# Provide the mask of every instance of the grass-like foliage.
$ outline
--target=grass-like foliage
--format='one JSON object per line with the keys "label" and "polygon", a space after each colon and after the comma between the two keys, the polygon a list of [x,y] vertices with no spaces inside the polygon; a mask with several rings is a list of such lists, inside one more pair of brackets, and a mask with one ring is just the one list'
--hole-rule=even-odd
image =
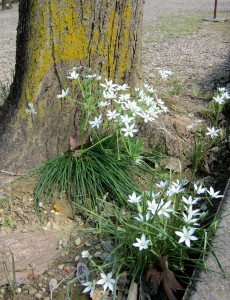
{"label": "grass-like foliage", "polygon": [[[160,155],[156,153],[149,153],[145,151],[138,126],[141,122],[150,123],[168,110],[163,101],[157,97],[156,92],[152,87],[146,84],[143,89],[138,88],[133,91],[125,84],[119,85],[107,80],[101,82],[102,77],[95,74],[86,75],[75,67],[69,75],[73,92],[67,87],[56,97],[62,101],[70,101],[79,112],[77,133],[69,138],[69,151],[37,167],[34,172],[38,176],[35,188],[35,200],[38,205],[41,200],[53,203],[65,193],[75,212],[76,210],[88,217],[93,226],[78,229],[93,234],[98,234],[99,240],[103,240],[107,246],[100,260],[95,260],[89,249],[82,252],[82,257],[89,259],[90,273],[90,281],[80,282],[85,286],[84,293],[90,293],[91,297],[97,288],[105,294],[113,295],[113,299],[130,299],[135,284],[139,283],[139,295],[153,299],[157,294],[160,283],[168,299],[175,300],[174,292],[183,290],[190,277],[188,270],[195,267],[207,268],[204,261],[217,222],[210,219],[207,203],[217,203],[222,196],[211,187],[207,188],[200,183],[189,182],[186,178],[173,181],[171,172],[166,181],[160,181],[153,167],[155,162],[158,162]],[[220,89],[214,98],[217,116],[214,126],[201,133],[195,144],[192,159],[194,173],[200,166],[206,149],[217,142],[222,129],[217,129],[219,115],[224,104],[230,97],[224,89]],[[173,72],[161,70],[160,74],[163,79],[167,79]],[[37,115],[36,108],[30,103],[27,113]],[[120,286],[124,272],[128,279]],[[117,297],[117,291],[123,291],[122,298]],[[151,286],[155,286],[156,294],[151,292]],[[187,127],[190,131],[196,125],[192,124]],[[202,142],[204,134],[207,140],[203,146]],[[75,277],[69,284],[82,278]],[[148,290],[144,292],[144,285]]]}
{"label": "grass-like foliage", "polygon": [[[53,159],[36,168],[35,172],[38,176],[35,192],[35,200],[38,204],[43,198],[49,201],[55,201],[55,196],[57,197],[65,192],[69,201],[94,209],[98,206],[98,199],[102,199],[108,192],[110,200],[117,199],[121,202],[133,191],[140,191],[141,182],[145,181],[147,175],[153,175],[154,171],[149,162],[153,163],[155,157],[151,154],[146,154],[143,146],[143,142],[137,135],[140,122],[148,123],[158,118],[160,114],[167,112],[167,108],[162,100],[157,97],[156,92],[151,86],[145,84],[143,89],[136,88],[134,93],[127,84],[120,85],[96,75],[87,74],[80,68],[73,68],[68,77],[71,81],[71,88],[62,89],[61,94],[57,95],[58,101],[69,101],[77,112],[78,118],[73,121],[78,123],[75,134],[69,137],[69,151],[63,155]],[[27,114],[37,114],[36,109],[30,102],[26,110]]]}
{"label": "grass-like foliage", "polygon": [[[91,211],[92,219],[98,223],[97,227],[76,229],[85,232],[97,232],[100,236],[100,240],[110,244],[110,251],[101,247],[100,251],[107,253],[101,260],[95,259],[92,249],[82,251],[82,257],[88,259],[91,273],[89,282],[83,285],[91,288],[83,291],[94,294],[96,288],[103,286],[105,292],[110,292],[116,300],[117,291],[121,289],[121,278],[125,272],[127,278],[126,283],[126,289],[123,295],[124,299],[128,299],[132,292],[132,287],[135,282],[139,284],[139,294],[151,296],[151,299],[157,299],[158,287],[154,293],[151,287],[161,284],[168,299],[176,299],[174,292],[180,290],[184,290],[190,281],[191,269],[195,268],[209,270],[205,263],[205,257],[210,247],[210,241],[218,221],[210,219],[208,211],[202,210],[201,205],[205,201],[218,202],[222,196],[211,188],[207,189],[199,183],[192,185],[186,179],[173,181],[168,180],[155,184],[155,178],[149,191],[138,193],[134,192],[127,197],[126,201],[131,207],[126,206],[126,212],[121,213],[121,209],[114,203],[112,209],[104,201],[104,211],[99,214]],[[106,273],[108,277],[107,284],[102,280]],[[84,208],[86,213],[91,213]],[[113,218],[110,218],[112,210]],[[102,279],[97,280],[100,275]]]}
{"label": "grass-like foliage", "polygon": [[116,138],[112,135],[107,137],[103,141],[85,149],[75,151],[74,153],[70,151],[47,162],[37,167],[34,171],[38,176],[34,192],[35,196],[35,200],[37,204],[43,199],[48,202],[53,202],[65,192],[69,202],[82,205],[91,209],[99,208],[99,203],[104,196],[109,192],[109,199],[119,199],[120,204],[126,200],[128,195],[133,191],[140,192],[141,183],[155,174],[154,170],[149,164],[159,160],[159,154],[140,155],[140,150],[141,142],[136,149],[137,156],[130,156],[125,149],[119,148],[119,159],[118,159]]}

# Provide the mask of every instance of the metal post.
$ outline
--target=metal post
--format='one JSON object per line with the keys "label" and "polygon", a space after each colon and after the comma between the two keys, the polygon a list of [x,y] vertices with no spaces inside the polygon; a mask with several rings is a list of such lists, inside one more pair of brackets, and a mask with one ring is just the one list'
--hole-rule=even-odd
{"label": "metal post", "polygon": [[225,18],[217,18],[217,0],[215,0],[214,5],[214,18],[204,18],[203,21],[207,21],[218,22],[224,22],[228,20]]}
{"label": "metal post", "polygon": [[216,19],[217,5],[217,0],[215,0],[214,11],[214,19]]}

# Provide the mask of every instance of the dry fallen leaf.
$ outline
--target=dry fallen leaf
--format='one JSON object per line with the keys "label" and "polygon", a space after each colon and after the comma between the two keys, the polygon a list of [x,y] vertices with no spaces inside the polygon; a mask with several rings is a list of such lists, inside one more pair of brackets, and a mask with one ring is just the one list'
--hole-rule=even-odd
{"label": "dry fallen leaf", "polygon": [[60,205],[57,203],[56,202],[53,206],[53,208],[56,212],[60,212],[62,210]]}
{"label": "dry fallen leaf", "polygon": [[34,274],[31,273],[27,275],[27,279],[29,280],[32,280],[34,278]]}
{"label": "dry fallen leaf", "polygon": [[148,268],[148,270],[145,276],[145,281],[156,281],[160,280],[161,274],[162,272],[157,271],[153,266],[153,265],[150,264]]}
{"label": "dry fallen leaf", "polygon": [[103,295],[104,296],[106,292],[102,289],[95,289],[92,295],[91,294],[91,299],[94,300],[101,300],[102,296],[104,299]]}
{"label": "dry fallen leaf", "polygon": [[127,299],[132,300],[137,300],[138,298],[138,285],[134,282],[131,288],[129,294],[129,298]]}
{"label": "dry fallen leaf", "polygon": [[162,256],[164,257],[160,257],[161,269],[162,267],[161,281],[163,285],[163,288],[169,300],[174,300],[178,299],[174,296],[173,291],[175,292],[177,290],[185,290],[185,288],[181,286],[179,282],[176,279],[173,272],[167,268],[167,256]]}
{"label": "dry fallen leaf", "polygon": [[71,151],[75,151],[76,150],[82,145],[86,143],[86,137],[81,135],[77,133],[73,136],[70,136],[69,139],[69,148]]}
{"label": "dry fallen leaf", "polygon": [[177,299],[174,294],[173,292],[177,290],[185,290],[176,279],[173,272],[167,268],[167,256],[164,256],[159,258],[161,266],[162,271],[160,272],[155,269],[152,265],[149,265],[148,270],[145,276],[145,281],[151,281],[159,283],[161,283],[165,292],[167,296],[168,300],[175,300]]}

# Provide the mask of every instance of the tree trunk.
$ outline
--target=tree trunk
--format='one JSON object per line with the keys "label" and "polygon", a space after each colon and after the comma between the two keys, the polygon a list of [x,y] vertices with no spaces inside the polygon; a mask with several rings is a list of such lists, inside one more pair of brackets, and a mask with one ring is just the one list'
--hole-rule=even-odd
{"label": "tree trunk", "polygon": [[[61,89],[67,87],[66,79],[67,71],[74,67],[81,66],[92,68],[94,72],[104,74],[106,78],[115,80],[120,83],[125,82],[132,86],[140,80],[140,64],[142,21],[143,0],[46,0],[36,1],[22,0],[19,5],[19,21],[17,33],[16,67],[15,76],[8,99],[0,111],[2,119],[1,129],[2,142],[0,148],[0,168],[19,170],[23,168],[27,169],[66,150],[68,146],[68,137],[74,132],[74,111],[73,104],[68,105],[63,101],[57,100],[56,95],[60,93]],[[28,103],[32,103],[37,112],[36,116],[27,114]]]}
{"label": "tree trunk", "polygon": [[12,8],[12,5],[11,0],[2,0],[2,10],[8,9]]}

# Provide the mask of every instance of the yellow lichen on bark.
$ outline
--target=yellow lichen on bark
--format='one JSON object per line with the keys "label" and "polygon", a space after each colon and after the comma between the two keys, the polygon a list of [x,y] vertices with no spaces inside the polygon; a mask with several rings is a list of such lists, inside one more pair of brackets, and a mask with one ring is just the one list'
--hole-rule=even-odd
{"label": "yellow lichen on bark", "polygon": [[58,5],[57,0],[54,0],[51,11],[51,26],[53,27],[54,49],[57,62],[63,61],[74,60],[81,60],[86,59],[88,46],[87,30],[84,26],[81,19],[80,11],[78,11],[76,5],[73,0],[71,1],[64,1],[68,3],[65,4],[66,8],[64,12],[60,11],[60,7]]}
{"label": "yellow lichen on bark", "polygon": [[130,1],[127,1],[122,17],[123,25],[122,44],[121,48],[119,52],[119,62],[117,78],[125,78],[125,74],[129,68],[131,63],[131,59],[130,44],[131,43],[130,38],[130,32],[132,32],[131,23],[131,17],[132,19],[131,12],[131,6]]}
{"label": "yellow lichen on bark", "polygon": [[[93,4],[88,1],[79,3],[75,0],[45,0],[42,2],[34,0],[30,14],[31,24],[28,39],[28,69],[20,98],[21,102],[19,106],[19,116],[24,119],[26,118],[25,105],[29,102],[34,102],[41,91],[42,82],[46,77],[47,73],[53,66],[63,62],[74,61],[79,63],[93,61],[99,57],[103,58],[102,70],[105,77],[119,81],[123,81],[131,65],[132,58],[130,48],[130,32],[132,32],[132,5],[130,0],[125,1],[121,6],[119,12],[114,1],[108,4],[107,12],[104,12],[103,29],[101,24],[94,23],[93,15],[97,10],[92,11]],[[40,111],[44,108],[41,103],[37,103],[38,115],[41,120],[45,117],[44,112]]]}

